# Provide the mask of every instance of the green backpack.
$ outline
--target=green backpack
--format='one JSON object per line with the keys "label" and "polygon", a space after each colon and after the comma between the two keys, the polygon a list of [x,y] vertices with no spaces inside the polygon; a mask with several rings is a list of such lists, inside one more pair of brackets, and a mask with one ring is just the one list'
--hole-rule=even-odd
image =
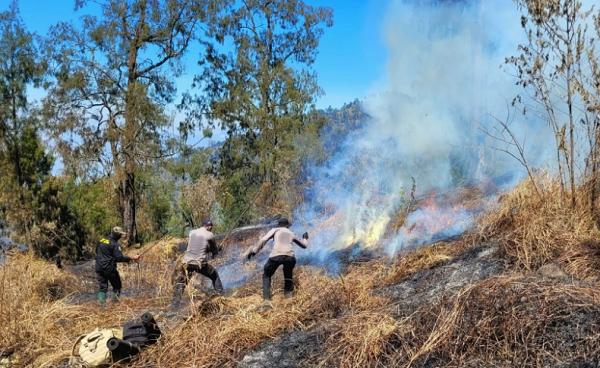
{"label": "green backpack", "polygon": [[97,328],[87,335],[80,335],[74,345],[72,351],[72,358],[76,357],[75,350],[79,343],[78,355],[83,364],[88,367],[98,367],[111,364],[112,362],[111,353],[107,346],[108,339],[115,337],[121,339],[122,337],[122,328],[101,329]]}

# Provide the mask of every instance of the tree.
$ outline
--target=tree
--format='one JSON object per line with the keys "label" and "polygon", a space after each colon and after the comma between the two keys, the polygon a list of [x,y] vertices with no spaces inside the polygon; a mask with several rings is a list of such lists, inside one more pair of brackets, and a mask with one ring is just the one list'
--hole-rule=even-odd
{"label": "tree", "polygon": [[39,120],[27,97],[28,87],[41,85],[45,72],[45,62],[41,60],[35,35],[27,31],[20,17],[16,1],[13,1],[7,11],[0,13],[0,165],[4,211],[9,213],[11,225],[19,232],[27,232],[32,224],[31,202],[33,194],[39,191],[43,180],[52,166],[52,160],[45,152],[38,136]]}
{"label": "tree", "polygon": [[[128,233],[127,241],[131,245],[137,238],[136,216],[137,202],[136,176],[138,168],[163,156],[168,147],[163,128],[169,122],[164,111],[167,104],[172,102],[175,92],[174,78],[181,74],[182,68],[179,62],[193,39],[198,22],[204,9],[198,0],[106,0],[95,2],[101,9],[101,16],[83,16],[79,29],[67,23],[60,23],[52,29],[49,44],[54,65],[55,82],[45,102],[45,110],[52,122],[52,130],[57,141],[67,169],[82,176],[107,174],[113,177],[119,201],[117,205],[125,229]],[[79,0],[77,10],[88,2]]]}
{"label": "tree", "polygon": [[582,75],[585,71],[584,63],[589,40],[587,36],[587,23],[591,11],[583,10],[581,2],[577,0],[516,0],[517,5],[524,11],[521,24],[528,38],[528,43],[519,46],[519,55],[507,59],[507,62],[514,65],[517,72],[518,84],[531,93],[533,101],[524,101],[520,95],[514,100],[525,104],[524,110],[545,118],[555,134],[556,155],[561,185],[564,194],[566,180],[570,193],[571,206],[576,207],[576,183],[577,179],[576,164],[577,149],[576,144],[577,128],[576,123],[589,121],[585,106],[581,106],[578,101],[582,94],[581,85]]}
{"label": "tree", "polygon": [[219,174],[224,178],[221,202],[230,220],[244,221],[249,206],[253,206],[261,187],[269,194],[265,199],[265,210],[280,210],[282,202],[289,203],[292,196],[289,186],[300,168],[303,147],[315,146],[320,120],[310,113],[314,108],[314,99],[320,92],[315,75],[309,68],[316,58],[318,42],[325,26],[332,26],[332,11],[328,8],[310,6],[299,0],[245,0],[229,2],[209,25],[209,35],[212,41],[207,43],[203,72],[195,78],[194,87],[203,93],[193,98],[189,95],[183,100],[186,106],[193,100],[198,104],[183,127],[186,132],[199,123],[206,129],[220,128],[228,134],[220,152]]}
{"label": "tree", "polygon": [[579,77],[576,86],[578,92],[582,99],[586,109],[586,113],[583,121],[586,128],[587,138],[589,146],[589,153],[586,160],[585,175],[589,188],[590,210],[597,223],[600,224],[600,212],[597,206],[597,197],[600,192],[600,61],[600,55],[596,47],[596,43],[600,34],[600,12],[597,12],[593,17],[594,30],[596,35],[587,39],[583,50],[587,64],[586,70],[578,70]]}

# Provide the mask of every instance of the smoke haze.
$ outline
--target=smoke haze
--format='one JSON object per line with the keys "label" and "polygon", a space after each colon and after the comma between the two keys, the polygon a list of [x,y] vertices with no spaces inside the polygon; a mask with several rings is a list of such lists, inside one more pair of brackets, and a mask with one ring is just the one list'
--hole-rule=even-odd
{"label": "smoke haze", "polygon": [[[295,218],[298,228],[310,228],[313,234],[311,251],[303,257],[323,260],[330,252],[356,244],[366,248],[380,247],[392,255],[402,248],[435,240],[437,231],[450,236],[464,232],[471,226],[474,217],[481,209],[463,208],[435,203],[433,207],[419,208],[409,215],[403,227],[395,235],[386,232],[395,214],[406,205],[414,178],[417,196],[433,192],[445,192],[466,185],[478,186],[493,180],[498,190],[512,186],[523,174],[518,163],[504,154],[491,149],[492,144],[479,128],[493,117],[504,118],[510,101],[517,93],[513,78],[501,68],[505,57],[514,54],[522,31],[519,24],[520,17],[513,2],[506,1],[397,1],[391,3],[383,31],[389,54],[387,73],[363,104],[371,118],[361,130],[353,132],[341,143],[336,155],[324,165],[311,169],[312,186],[306,202],[296,212]],[[439,223],[441,217],[448,223],[442,230],[421,225],[431,221]],[[529,126],[539,138],[544,136],[543,126]],[[533,157],[545,157],[544,151],[527,151]],[[532,134],[525,127],[515,127],[520,135]]]}

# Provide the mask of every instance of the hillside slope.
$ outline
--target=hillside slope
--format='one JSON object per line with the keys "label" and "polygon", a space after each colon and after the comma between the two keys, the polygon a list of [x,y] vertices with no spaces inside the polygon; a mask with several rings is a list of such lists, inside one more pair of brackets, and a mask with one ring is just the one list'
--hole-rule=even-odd
{"label": "hillside slope", "polygon": [[93,298],[96,287],[90,263],[59,270],[50,264],[26,254],[14,254],[2,269],[2,289],[0,295],[0,344],[5,366],[67,367],[72,345],[76,337],[97,327],[118,326],[148,310],[155,314],[164,334],[159,343],[144,352],[130,367],[377,367],[390,366],[413,367],[594,367],[600,365],[600,257],[597,229],[584,212],[552,201],[552,183],[547,183],[548,198],[535,197],[526,183],[502,198],[500,204],[480,220],[477,227],[457,240],[425,246],[388,258],[359,259],[339,275],[328,275],[319,267],[300,265],[296,277],[297,292],[293,299],[282,299],[280,274],[274,279],[275,293],[272,309],[264,307],[260,295],[260,277],[262,262],[243,262],[238,255],[258,234],[228,242],[222,259],[213,261],[232,285],[224,296],[213,296],[201,278],[193,281],[184,307],[176,313],[170,313],[171,280],[183,239],[166,239],[148,246],[143,263],[122,266],[125,294],[120,303],[110,303],[106,309],[99,309]]}

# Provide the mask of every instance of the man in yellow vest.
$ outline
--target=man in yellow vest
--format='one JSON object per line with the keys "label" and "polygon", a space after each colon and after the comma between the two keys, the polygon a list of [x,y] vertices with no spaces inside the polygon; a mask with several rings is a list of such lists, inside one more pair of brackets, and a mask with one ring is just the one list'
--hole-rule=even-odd
{"label": "man in yellow vest", "polygon": [[97,278],[99,285],[99,291],[97,297],[100,304],[104,305],[106,301],[106,294],[108,290],[108,283],[110,283],[113,289],[115,299],[119,298],[122,287],[121,279],[117,269],[117,262],[124,262],[139,261],[140,255],[130,256],[124,256],[118,242],[126,233],[118,226],[113,228],[111,233],[108,238],[101,239],[97,245],[96,250],[96,256],[95,269]]}

